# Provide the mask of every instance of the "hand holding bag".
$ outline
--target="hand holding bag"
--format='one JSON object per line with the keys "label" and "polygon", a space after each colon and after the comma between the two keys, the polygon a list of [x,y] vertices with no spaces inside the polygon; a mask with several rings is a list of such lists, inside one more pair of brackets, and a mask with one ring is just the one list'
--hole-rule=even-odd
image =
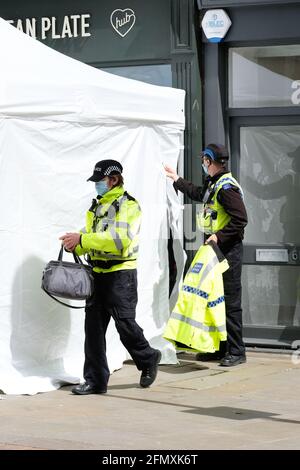
{"label": "hand holding bag", "polygon": [[59,253],[58,260],[53,260],[48,263],[44,269],[42,279],[41,288],[52,298],[61,304],[73,308],[85,308],[83,307],[73,306],[60,301],[53,296],[55,296],[71,300],[88,300],[93,295],[94,283],[92,271],[92,267],[83,263],[79,256],[72,252],[75,262],[71,262],[63,261],[63,246],[62,246]]}

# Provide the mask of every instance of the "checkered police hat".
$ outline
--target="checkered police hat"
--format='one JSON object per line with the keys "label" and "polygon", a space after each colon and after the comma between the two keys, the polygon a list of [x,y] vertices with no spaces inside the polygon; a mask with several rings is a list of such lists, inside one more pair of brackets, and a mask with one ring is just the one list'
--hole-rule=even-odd
{"label": "checkered police hat", "polygon": [[104,178],[106,176],[110,176],[122,173],[123,169],[122,165],[117,161],[108,159],[109,160],[103,160],[96,163],[92,176],[86,181],[90,181],[97,182]]}

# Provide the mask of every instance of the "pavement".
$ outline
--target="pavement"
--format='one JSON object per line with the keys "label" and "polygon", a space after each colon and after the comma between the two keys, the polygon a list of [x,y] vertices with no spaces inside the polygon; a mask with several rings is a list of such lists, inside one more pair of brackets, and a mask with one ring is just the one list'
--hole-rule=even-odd
{"label": "pavement", "polygon": [[104,395],[75,396],[71,392],[71,387],[67,386],[55,391],[30,396],[0,395],[0,450],[7,450],[117,450],[146,450],[232,449],[291,450],[300,449],[300,356],[295,352],[293,361],[291,353],[269,352],[254,350],[247,350],[247,363],[230,368],[219,367],[218,362],[207,363],[195,361],[195,354],[178,354],[179,365],[161,365],[155,383],[148,389],[139,388],[139,374],[132,361],[126,362],[121,370],[114,372],[110,379],[108,393]]}

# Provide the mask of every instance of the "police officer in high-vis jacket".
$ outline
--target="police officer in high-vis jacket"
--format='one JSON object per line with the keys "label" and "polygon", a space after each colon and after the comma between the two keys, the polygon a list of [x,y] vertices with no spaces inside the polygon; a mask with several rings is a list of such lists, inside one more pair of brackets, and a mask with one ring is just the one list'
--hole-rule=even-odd
{"label": "police officer in high-vis jacket", "polygon": [[97,195],[86,215],[86,227],[79,233],[67,233],[60,238],[68,251],[74,251],[79,255],[85,254],[93,267],[95,290],[91,303],[86,307],[85,328],[85,344],[84,383],[74,387],[71,392],[80,395],[106,393],[110,372],[107,364],[105,335],[111,316],[114,319],[121,341],[130,354],[138,369],[142,371],[140,382],[141,387],[149,387],[156,378],[158,365],[162,356],[159,350],[153,349],[145,338],[142,330],[135,320],[135,313],[137,301],[137,274],[136,267],[138,251],[138,238],[141,220],[141,212],[138,202],[123,189],[122,165],[114,160],[103,160],[96,164],[92,176],[87,180],[94,182]]}
{"label": "police officer in high-vis jacket", "polygon": [[169,167],[165,167],[167,176],[174,180],[174,188],[188,195],[193,200],[203,203],[203,209],[198,216],[198,225],[205,234],[206,243],[211,240],[216,242],[229,263],[229,269],[223,275],[226,315],[227,342],[221,342],[220,351],[197,355],[198,360],[210,360],[221,359],[220,365],[229,367],[246,362],[245,348],[242,335],[241,281],[242,259],[244,229],[247,224],[247,215],[243,199],[243,192],[238,182],[226,168],[229,156],[226,148],[219,144],[209,144],[202,153],[202,167],[207,176],[203,187],[198,187],[178,176],[175,170]]}

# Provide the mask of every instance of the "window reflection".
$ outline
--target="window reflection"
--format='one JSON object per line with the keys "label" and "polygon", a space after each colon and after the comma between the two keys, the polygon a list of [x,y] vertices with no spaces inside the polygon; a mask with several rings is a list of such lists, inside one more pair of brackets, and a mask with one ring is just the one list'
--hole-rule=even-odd
{"label": "window reflection", "polygon": [[133,79],[155,85],[172,87],[172,73],[170,64],[161,64],[159,65],[146,65],[132,66],[116,67],[102,68],[102,70],[111,73],[127,78]]}
{"label": "window reflection", "polygon": [[244,287],[243,292],[243,301],[244,323],[249,325],[272,326],[300,326],[300,300],[297,294],[300,279],[298,266],[259,266],[243,265],[242,283]]}
{"label": "window reflection", "polygon": [[[242,127],[240,133],[241,156],[240,167],[240,181],[244,191],[249,223],[245,232],[245,242],[253,246],[258,245],[268,246],[282,244],[296,247],[300,245],[300,214],[299,207],[300,185],[300,125],[295,125],[282,126]],[[300,324],[300,304],[299,293],[300,271],[299,266],[256,266],[243,266],[243,306],[245,314],[245,323],[261,325],[295,326]]]}
{"label": "window reflection", "polygon": [[240,168],[240,180],[245,193],[245,201],[248,213],[249,221],[245,235],[245,241],[254,244],[287,243],[300,244],[300,213],[299,209],[300,187],[300,126],[296,125],[286,126],[242,127],[240,135],[240,149],[241,153]]}
{"label": "window reflection", "polygon": [[229,106],[241,108],[246,107],[276,107],[300,105],[300,45],[288,45],[286,46],[231,48],[229,51]]}

